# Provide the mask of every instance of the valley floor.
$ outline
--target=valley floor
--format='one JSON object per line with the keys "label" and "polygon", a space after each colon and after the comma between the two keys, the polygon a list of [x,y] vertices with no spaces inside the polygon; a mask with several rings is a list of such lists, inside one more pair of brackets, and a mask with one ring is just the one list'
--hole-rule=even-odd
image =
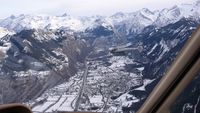
{"label": "valley floor", "polygon": [[79,70],[77,74],[71,78],[66,82],[48,90],[40,97],[34,101],[30,101],[28,104],[31,106],[34,113],[39,113],[61,111],[83,111],[106,112],[122,112],[122,107],[126,107],[130,106],[134,103],[140,101],[140,98],[130,94],[127,91],[132,87],[139,86],[133,90],[145,91],[145,86],[153,81],[153,80],[142,79],[142,75],[141,73],[144,67],[136,68],[140,73],[138,74],[134,73],[130,73],[123,71],[125,65],[129,63],[134,64],[132,60],[126,57],[120,56],[113,56],[115,57],[107,58],[109,62],[113,62],[109,65],[105,64],[105,61],[97,60],[89,60],[85,62],[85,69]]}

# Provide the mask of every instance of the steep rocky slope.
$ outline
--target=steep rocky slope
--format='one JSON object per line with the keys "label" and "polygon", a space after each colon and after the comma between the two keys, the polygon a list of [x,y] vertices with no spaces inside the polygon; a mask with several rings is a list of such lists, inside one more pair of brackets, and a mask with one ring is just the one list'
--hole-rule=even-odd
{"label": "steep rocky slope", "polygon": [[[0,37],[0,85],[2,86],[0,90],[0,103],[6,103],[19,102],[30,105],[35,113],[53,112],[60,111],[85,111],[127,113],[135,112],[142,104],[168,68],[183,46],[192,33],[200,23],[199,1],[189,4],[181,4],[168,9],[166,8],[160,11],[151,11],[145,8],[135,12],[129,13],[117,13],[109,17],[99,16],[74,18],[68,15],[58,16],[25,15],[11,16],[0,21]],[[199,110],[199,77],[197,77],[191,85],[179,98],[172,109],[174,113],[180,112],[187,113],[197,113]],[[189,95],[196,98],[185,98]]]}
{"label": "steep rocky slope", "polygon": [[[90,31],[82,36],[86,35],[92,36],[89,42],[91,43],[93,48],[83,64],[84,68],[79,69],[77,74],[64,83],[46,91],[42,96],[33,101],[28,102],[33,108],[33,112],[40,112],[71,111],[75,110],[86,111],[113,112],[122,112],[127,113],[136,111],[141,105],[157,83],[160,79],[173,60],[198,24],[197,22],[189,19],[182,19],[174,24],[170,24],[164,27],[160,28],[153,26],[146,27],[141,34],[138,34],[136,38],[127,41],[132,42],[125,45],[117,46],[125,48],[128,47],[134,48],[140,46],[140,49],[130,50],[116,54],[111,54],[108,49],[113,46],[111,40],[114,40],[116,38],[114,32],[108,35],[107,33],[100,35],[104,36],[95,35],[96,30]],[[85,40],[89,40],[89,37],[85,37]],[[197,91],[193,95],[199,95]],[[189,102],[194,103],[197,101],[195,100]],[[93,33],[93,35],[89,35],[89,34]]]}
{"label": "steep rocky slope", "polygon": [[69,78],[75,74],[77,70],[77,62],[83,62],[84,57],[85,55],[84,51],[85,51],[87,47],[85,42],[67,34],[63,33],[59,31],[56,32],[40,30],[24,30],[12,36],[6,36],[1,39],[1,48],[4,48],[4,51],[1,51],[1,68],[0,66],[1,74],[1,81],[2,91],[3,103],[18,102],[23,102],[36,97],[42,93],[47,89],[61,83]]}

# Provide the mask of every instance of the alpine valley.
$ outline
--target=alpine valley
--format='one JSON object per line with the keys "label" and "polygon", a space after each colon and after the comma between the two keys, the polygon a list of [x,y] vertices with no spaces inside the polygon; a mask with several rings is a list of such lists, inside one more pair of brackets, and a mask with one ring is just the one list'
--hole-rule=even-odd
{"label": "alpine valley", "polygon": [[[155,11],[151,11],[146,8],[130,13],[125,13],[119,12],[111,16],[74,17],[67,14],[60,16],[36,15],[27,15],[11,16],[1,20],[0,21],[0,103],[14,103],[18,102],[30,105],[34,113],[55,113],[59,111],[86,111],[116,113],[133,113],[137,111],[163,75],[188,39],[200,23],[200,0],[193,3],[177,5],[173,7]],[[198,75],[190,86],[186,90],[175,103],[176,107],[172,107],[172,113],[200,113],[200,78]]]}

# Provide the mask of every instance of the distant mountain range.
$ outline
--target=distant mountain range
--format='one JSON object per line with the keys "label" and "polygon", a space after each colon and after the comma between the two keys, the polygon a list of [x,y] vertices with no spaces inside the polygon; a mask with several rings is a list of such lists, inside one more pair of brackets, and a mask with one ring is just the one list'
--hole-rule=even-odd
{"label": "distant mountain range", "polygon": [[[83,17],[75,17],[65,14],[61,16],[29,15],[11,16],[0,21],[0,86],[2,86],[2,90],[0,90],[0,103],[8,103],[19,102],[27,104],[31,106],[34,113],[41,113],[49,112],[53,113],[57,111],[86,111],[120,113],[133,113],[140,107],[154,87],[158,82],[170,65],[192,33],[200,23],[200,0],[193,3],[177,5],[171,8],[158,11],[151,11],[145,8],[135,12],[129,13],[124,13],[120,12],[108,17],[103,16]],[[199,101],[200,95],[199,78],[198,76],[181,97],[175,103],[176,107],[172,107],[172,113],[196,113],[200,112],[200,105]],[[187,94],[194,98],[186,98]]]}
{"label": "distant mountain range", "polygon": [[[175,7],[170,8],[166,8],[162,10],[158,11],[151,11],[148,9],[144,8],[135,12],[129,13],[125,13],[119,12],[111,16],[107,17],[103,16],[83,17],[73,17],[69,15],[65,14],[61,16],[57,16],[37,15],[23,15],[15,16],[13,15],[0,21],[0,26],[12,31],[18,32],[25,29],[59,29],[66,28],[70,30],[77,31],[83,31],[90,28],[94,27],[96,24],[100,24],[109,26],[114,27],[120,31],[127,34],[127,33],[131,32],[135,33],[139,32],[145,27],[151,25],[155,25],[159,27],[161,27],[167,25],[167,24],[176,22],[182,18],[187,18],[198,19],[199,21],[200,11],[199,13],[200,7],[200,1],[196,1],[196,2],[188,4],[182,4],[173,6]],[[126,31],[121,30],[121,26],[126,27]]]}

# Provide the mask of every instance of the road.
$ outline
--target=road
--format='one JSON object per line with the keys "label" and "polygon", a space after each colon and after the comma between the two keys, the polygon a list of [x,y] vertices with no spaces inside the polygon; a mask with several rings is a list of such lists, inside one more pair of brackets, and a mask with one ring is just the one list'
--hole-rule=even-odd
{"label": "road", "polygon": [[[74,111],[78,111],[78,110],[82,96],[84,92],[85,86],[87,79],[88,71],[88,67],[87,60],[85,60],[84,65],[85,65],[85,69],[83,75],[83,80],[81,81],[83,81],[78,95],[77,100],[75,104],[75,106]],[[87,59],[87,58],[86,57],[86,59]]]}

